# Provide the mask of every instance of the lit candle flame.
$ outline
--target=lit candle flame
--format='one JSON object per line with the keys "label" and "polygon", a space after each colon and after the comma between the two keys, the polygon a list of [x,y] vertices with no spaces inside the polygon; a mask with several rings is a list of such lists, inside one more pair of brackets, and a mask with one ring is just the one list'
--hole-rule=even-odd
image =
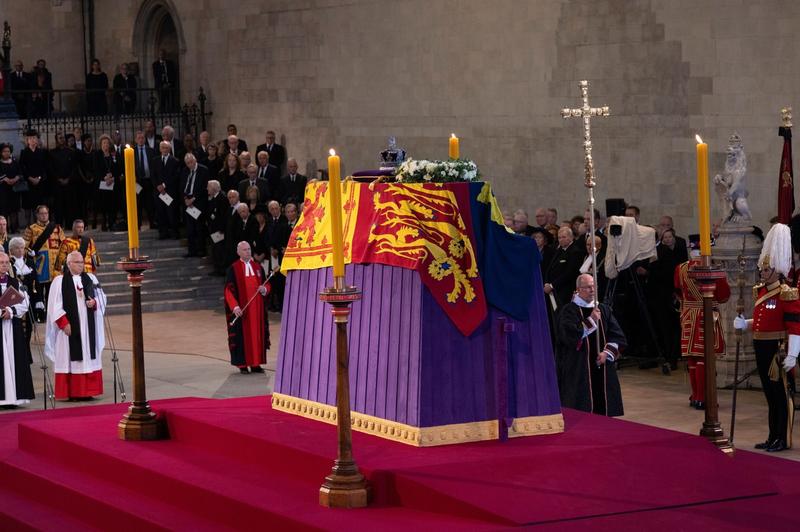
{"label": "lit candle flame", "polygon": [[126,144],[125,147],[127,148],[131,148],[131,145],[130,144]]}
{"label": "lit candle flame", "polygon": [[451,138],[456,138],[456,137],[454,133],[451,133]]}
{"label": "lit candle flame", "polygon": [[329,152],[331,156],[335,156],[336,154],[336,153],[334,149],[330,149]]}
{"label": "lit candle flame", "polygon": [[703,142],[702,138],[698,135],[700,134],[696,134],[695,136],[697,144],[702,144]]}

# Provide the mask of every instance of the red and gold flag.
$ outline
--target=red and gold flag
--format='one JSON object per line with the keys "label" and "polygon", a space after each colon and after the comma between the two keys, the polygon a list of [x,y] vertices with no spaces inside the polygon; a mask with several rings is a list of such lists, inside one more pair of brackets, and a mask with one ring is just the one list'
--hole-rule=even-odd
{"label": "red and gold flag", "polygon": [[[399,184],[373,184],[370,193],[363,191],[353,243],[353,261],[361,263],[378,263],[415,269],[432,295],[462,334],[470,335],[487,316],[487,307],[473,242],[471,223],[467,224],[462,213],[469,215],[469,198],[466,184],[437,184],[433,183]],[[458,185],[463,189],[464,199],[459,203],[456,192]]]}

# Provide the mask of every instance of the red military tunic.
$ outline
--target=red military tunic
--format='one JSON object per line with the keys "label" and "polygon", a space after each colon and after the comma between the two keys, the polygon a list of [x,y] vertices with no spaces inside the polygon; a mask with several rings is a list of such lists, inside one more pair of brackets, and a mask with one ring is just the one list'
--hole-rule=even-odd
{"label": "red military tunic", "polygon": [[[696,282],[689,277],[689,267],[692,261],[687,261],[676,267],[674,277],[674,287],[680,291],[681,307],[680,317],[681,329],[681,352],[684,357],[704,357],[704,339],[703,326],[704,318],[702,293]],[[716,281],[713,304],[714,316],[714,330],[715,334],[714,349],[715,354],[722,356],[725,352],[725,346],[724,335],[718,313],[720,303],[725,303],[730,298],[730,287],[725,277]]]}
{"label": "red military tunic", "polygon": [[800,298],[798,298],[798,289],[776,281],[769,285],[759,284],[753,287],[754,309],[752,327],[754,340],[782,340],[786,338],[787,333],[800,335]]}

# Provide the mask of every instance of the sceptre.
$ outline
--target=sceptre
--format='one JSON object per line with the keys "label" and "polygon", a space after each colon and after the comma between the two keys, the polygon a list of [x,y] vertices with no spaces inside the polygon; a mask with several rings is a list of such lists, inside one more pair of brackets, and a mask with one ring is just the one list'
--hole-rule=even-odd
{"label": "sceptre", "polygon": [[[245,305],[241,310],[242,314],[240,315],[243,316],[246,310],[255,298],[259,293],[257,289],[256,291],[250,298]],[[266,279],[259,287],[260,288],[265,286],[271,279],[275,274],[277,270],[272,270]],[[236,316],[229,322],[229,326],[233,326],[236,322],[240,316]]]}

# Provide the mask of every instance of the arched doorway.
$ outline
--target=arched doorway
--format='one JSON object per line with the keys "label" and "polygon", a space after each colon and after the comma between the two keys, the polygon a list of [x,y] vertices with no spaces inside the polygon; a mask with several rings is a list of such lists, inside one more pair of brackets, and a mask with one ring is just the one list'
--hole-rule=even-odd
{"label": "arched doorway", "polygon": [[175,63],[177,72],[178,96],[180,93],[181,59],[186,50],[184,36],[175,7],[170,0],[145,0],[140,9],[134,25],[132,49],[139,62],[139,78],[143,87],[154,87],[152,64],[159,56],[159,51],[163,49],[166,53],[166,57]]}

